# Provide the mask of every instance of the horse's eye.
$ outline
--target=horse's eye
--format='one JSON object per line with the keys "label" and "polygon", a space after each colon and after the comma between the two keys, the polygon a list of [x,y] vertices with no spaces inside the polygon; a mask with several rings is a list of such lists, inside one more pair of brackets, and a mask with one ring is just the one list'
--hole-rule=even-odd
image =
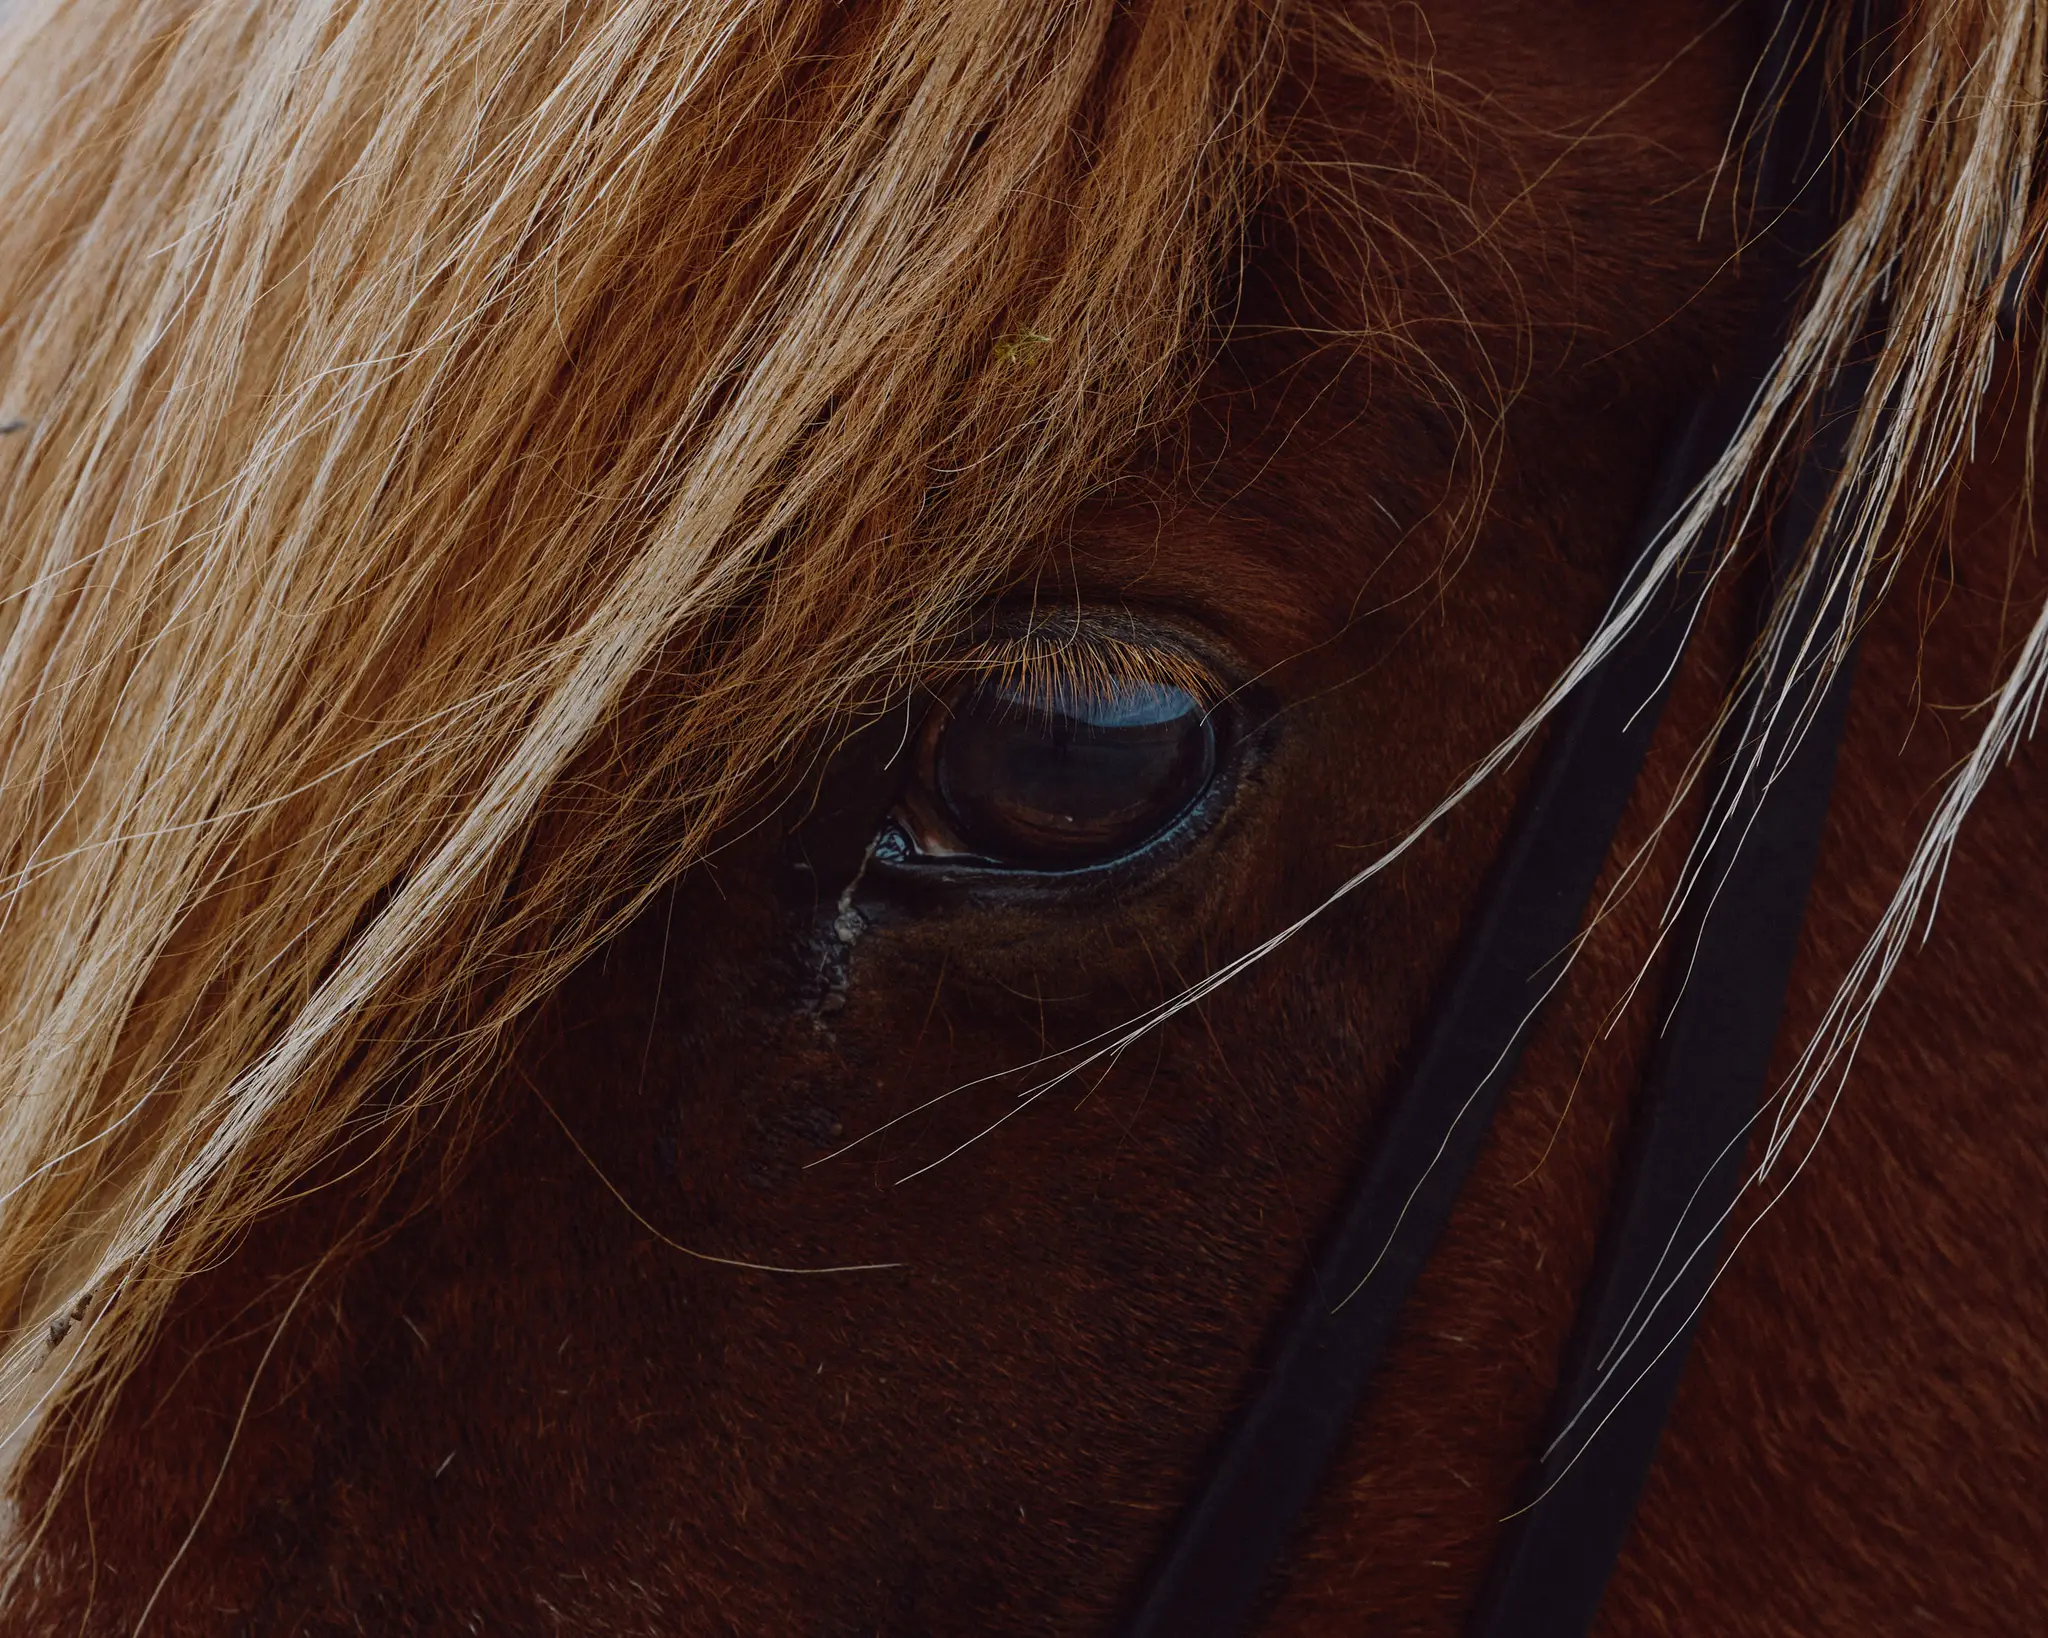
{"label": "horse's eye", "polygon": [[1130,679],[1069,686],[1049,694],[1000,677],[988,677],[966,689],[942,716],[928,753],[927,788],[963,851],[996,865],[1055,870],[1082,868],[1128,854],[1168,828],[1188,810],[1216,772],[1217,748],[1212,716],[1190,691],[1169,683]]}

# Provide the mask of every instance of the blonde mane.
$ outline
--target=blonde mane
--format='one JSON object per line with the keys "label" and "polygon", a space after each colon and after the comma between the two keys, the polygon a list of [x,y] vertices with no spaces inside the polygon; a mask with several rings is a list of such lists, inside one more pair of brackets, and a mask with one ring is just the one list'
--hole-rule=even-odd
{"label": "blonde mane", "polygon": [[[19,180],[0,228],[0,423],[0,742],[0,1406],[18,1433],[58,1394],[87,1407],[138,1358],[178,1283],[346,1145],[355,1165],[383,1164],[489,1071],[517,1023],[823,733],[878,703],[1176,410],[1206,344],[1209,297],[1268,157],[1263,115],[1279,27],[1256,0],[908,0],[850,9],[824,0],[622,0],[546,7],[487,0],[33,0],[0,37],[0,141]],[[1820,265],[1792,340],[1738,441],[1665,542],[1670,569],[1721,504],[1750,495],[1880,309],[1888,330],[1840,504],[1874,594],[1888,584],[1898,543],[1935,518],[1969,445],[2007,304],[2031,287],[2044,221],[2038,165],[2048,28],[2030,0],[1924,0],[1901,24],[1869,126],[1867,182]],[[2034,713],[2048,671],[2048,613],[2034,626],[1874,943],[1793,1089],[1799,1107],[1834,1083],[1977,787]],[[1648,603],[1647,584],[1472,783],[1489,776]],[[1795,583],[1770,640],[1843,651],[1847,632],[1800,627]]]}

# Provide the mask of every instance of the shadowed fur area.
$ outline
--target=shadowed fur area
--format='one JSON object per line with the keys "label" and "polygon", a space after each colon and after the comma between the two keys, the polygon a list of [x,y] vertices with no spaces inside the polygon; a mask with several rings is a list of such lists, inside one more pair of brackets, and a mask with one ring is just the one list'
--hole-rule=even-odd
{"label": "shadowed fur area", "polygon": [[[67,59],[84,88],[7,261],[0,343],[35,441],[0,450],[9,569],[8,932],[4,1028],[12,1526],[0,1634],[1107,1635],[1188,1493],[1362,1152],[1508,828],[1529,750],[1430,819],[1605,629],[1662,449],[1779,311],[1850,257],[1795,268],[1754,217],[1738,172],[1769,15],[1748,4],[1140,6],[564,7],[547,24],[466,3],[152,7],[101,83],[82,55],[128,27],[103,6],[51,3],[6,71]],[[1752,1187],[1598,1630],[1604,1636],[2021,1632],[2048,1600],[2047,874],[2040,747],[2024,736],[1986,781],[1809,1160]],[[1458,1633],[1540,1430],[1672,966],[1661,935],[1705,795],[1697,772],[1773,590],[1757,549],[1776,444],[1756,433],[1753,518],[1715,577],[1606,873],[1602,910],[1542,1019],[1452,1224],[1262,1617],[1266,1638]],[[2024,684],[2047,582],[2031,535],[2040,339],[2023,278],[2005,306],[1886,342],[1928,363],[1925,414],[1905,500],[1872,516],[1870,619],[1772,1085],[1800,1079],[1997,699]],[[1217,724],[1218,777],[1154,842],[1089,871],[923,869],[884,849],[946,690],[980,673],[1184,685]],[[1982,117],[1915,49],[2037,75],[2043,25],[1990,4],[1901,11],[1893,86],[1850,129],[1873,171],[1922,81]],[[1260,943],[1391,849],[1389,864],[1229,983],[1049,1089],[1050,1072]],[[329,95],[291,152],[199,68],[244,59],[285,107],[290,66]],[[190,195],[156,217],[102,173],[122,131]],[[215,217],[254,237],[193,255],[185,318],[144,262]],[[181,105],[247,169],[201,186],[162,146]],[[1983,240],[2015,268],[2038,223],[2024,177]],[[161,340],[95,377],[61,349],[156,323]],[[1907,318],[1932,249],[1884,239]],[[397,85],[414,61],[503,78]],[[208,280],[251,281],[234,337]],[[464,153],[401,163],[400,138]],[[100,936],[124,912],[147,948]]]}

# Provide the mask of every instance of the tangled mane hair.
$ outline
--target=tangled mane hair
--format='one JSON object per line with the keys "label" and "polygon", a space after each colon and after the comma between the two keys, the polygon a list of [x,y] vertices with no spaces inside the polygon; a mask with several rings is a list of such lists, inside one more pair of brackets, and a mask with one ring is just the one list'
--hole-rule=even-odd
{"label": "tangled mane hair", "polygon": [[[364,1167],[384,1166],[489,1069],[520,1018],[718,835],[777,768],[911,677],[941,639],[1173,414],[1209,339],[1215,285],[1277,146],[1265,113],[1285,28],[1261,0],[589,0],[25,0],[0,37],[0,140],[18,177],[0,234],[0,453],[0,1308],[9,1317],[0,1398],[19,1449],[54,1395],[90,1410],[140,1354],[178,1284],[343,1147]],[[1752,490],[1881,307],[1888,331],[1840,505],[1874,589],[1888,580],[1897,542],[1934,515],[1970,438],[2007,301],[2029,280],[2044,218],[2037,170],[2047,25],[2033,0],[1921,0],[1900,18],[1868,124],[1869,171],[1745,431],[1665,542],[1669,570],[1721,503]],[[1837,1069],[1978,785],[2027,720],[2048,674],[2048,624],[2036,624],[1807,1076]],[[1647,603],[1646,584],[1474,782],[1521,742]],[[1842,651],[1847,632],[1799,626],[1797,575],[1769,639]]]}

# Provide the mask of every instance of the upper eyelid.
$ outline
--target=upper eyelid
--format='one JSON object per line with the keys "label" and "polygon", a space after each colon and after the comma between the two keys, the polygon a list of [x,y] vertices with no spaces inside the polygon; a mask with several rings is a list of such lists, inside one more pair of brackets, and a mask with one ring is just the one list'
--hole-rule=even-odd
{"label": "upper eyelid", "polygon": [[1181,688],[1206,707],[1213,707],[1230,692],[1228,683],[1202,658],[1179,645],[1150,639],[1139,629],[1116,630],[1106,622],[1082,620],[1034,624],[1020,631],[994,633],[936,666],[931,680],[937,692],[948,692],[960,678],[999,678],[1027,696],[1045,699],[1099,697],[1133,681]]}

